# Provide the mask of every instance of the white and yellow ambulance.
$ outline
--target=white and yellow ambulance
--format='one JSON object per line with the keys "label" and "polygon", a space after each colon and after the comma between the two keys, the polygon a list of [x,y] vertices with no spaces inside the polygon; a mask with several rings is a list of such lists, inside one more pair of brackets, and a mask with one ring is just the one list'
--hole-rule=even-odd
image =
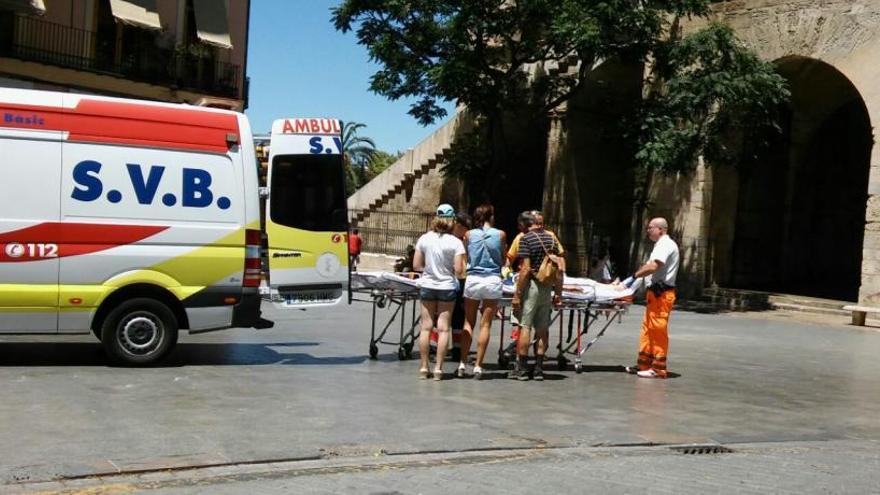
{"label": "white and yellow ambulance", "polygon": [[[72,94],[0,88],[0,334],[68,334],[93,332],[116,362],[147,365],[164,357],[176,344],[179,329],[197,332],[233,327],[266,327],[272,324],[260,317],[261,252],[260,197],[257,166],[250,127],[244,114],[215,109]],[[337,303],[347,288],[346,220],[342,160],[332,129],[337,120],[290,118],[288,126],[303,120],[299,133],[290,133],[292,147],[270,167],[266,227],[269,245],[272,288],[283,307]],[[306,170],[321,165],[338,170]],[[330,180],[331,186],[321,188],[321,180]],[[297,154],[320,156],[318,161]],[[310,149],[295,143],[311,143]]]}

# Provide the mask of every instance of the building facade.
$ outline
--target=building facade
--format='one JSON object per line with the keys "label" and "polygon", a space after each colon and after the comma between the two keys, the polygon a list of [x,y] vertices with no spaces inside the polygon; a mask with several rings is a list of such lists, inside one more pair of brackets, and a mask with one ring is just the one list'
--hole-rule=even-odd
{"label": "building facade", "polygon": [[592,219],[605,227],[611,239],[618,239],[619,256],[642,235],[640,222],[652,216],[667,216],[683,250],[683,273],[689,293],[712,285],[880,304],[880,153],[872,129],[880,117],[880,3],[868,0],[741,0],[716,3],[715,16],[731,25],[742,40],[787,79],[792,96],[783,113],[781,133],[751,160],[731,169],[701,162],[693,175],[653,178],[647,204],[634,205],[634,182],[625,142],[604,124],[615,118],[613,111],[641,95],[641,68],[609,64],[596,70],[588,87],[553,119],[549,130],[544,203],[551,216]]}
{"label": "building facade", "polygon": [[0,0],[0,86],[78,92],[193,104],[242,111],[247,105],[247,49],[250,0]]}
{"label": "building facade", "polygon": [[[768,291],[880,305],[880,152],[873,131],[880,118],[880,4],[877,0],[733,0],[714,2],[714,17],[731,25],[742,40],[787,79],[792,97],[782,112],[781,132],[771,138],[771,145],[735,168],[700,162],[694,174],[671,177],[655,176],[648,183],[647,201],[641,202],[639,171],[633,161],[632,141],[619,126],[628,109],[642,97],[644,67],[608,61],[590,71],[590,78],[580,92],[550,116],[544,135],[543,159],[526,165],[543,172],[543,181],[523,181],[522,188],[538,187],[544,196],[541,203],[551,224],[575,226],[559,232],[569,252],[594,254],[607,249],[622,273],[631,270],[645,258],[644,223],[652,216],[668,217],[673,235],[682,246],[681,291],[684,295],[699,293],[705,286]],[[427,206],[456,199],[455,188],[431,165],[449,149],[455,137],[443,128],[349,199],[350,207],[361,212],[354,218],[369,223],[383,211],[426,211]],[[578,71],[577,61],[537,70]],[[579,273],[587,272],[583,262],[570,264]],[[695,20],[684,28],[691,30],[701,27]]]}

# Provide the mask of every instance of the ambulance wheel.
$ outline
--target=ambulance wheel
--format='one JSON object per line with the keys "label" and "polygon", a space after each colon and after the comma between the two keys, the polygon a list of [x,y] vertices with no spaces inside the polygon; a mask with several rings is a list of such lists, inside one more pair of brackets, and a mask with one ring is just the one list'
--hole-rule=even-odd
{"label": "ambulance wheel", "polygon": [[118,363],[128,365],[149,365],[161,360],[176,344],[178,336],[178,323],[174,313],[164,304],[151,298],[136,298],[124,302],[110,312],[104,321],[101,330],[101,340],[111,359]]}
{"label": "ambulance wheel", "polygon": [[369,355],[371,359],[376,359],[378,354],[378,348],[375,344],[371,344],[369,348]]}

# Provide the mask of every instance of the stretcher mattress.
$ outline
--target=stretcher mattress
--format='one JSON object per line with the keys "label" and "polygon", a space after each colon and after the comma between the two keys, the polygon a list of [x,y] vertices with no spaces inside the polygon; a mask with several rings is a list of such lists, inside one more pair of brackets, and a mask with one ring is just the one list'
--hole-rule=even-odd
{"label": "stretcher mattress", "polygon": [[[568,301],[597,302],[608,302],[632,297],[634,290],[621,288],[610,284],[603,284],[587,278],[570,277],[566,275],[563,284],[563,299]],[[411,278],[406,274],[400,274],[389,272],[373,271],[371,272],[353,272],[351,278],[351,285],[353,290],[370,290],[377,289],[408,293],[418,293],[418,278]],[[508,298],[512,296],[515,290],[515,277],[505,280],[503,286],[504,296]]]}

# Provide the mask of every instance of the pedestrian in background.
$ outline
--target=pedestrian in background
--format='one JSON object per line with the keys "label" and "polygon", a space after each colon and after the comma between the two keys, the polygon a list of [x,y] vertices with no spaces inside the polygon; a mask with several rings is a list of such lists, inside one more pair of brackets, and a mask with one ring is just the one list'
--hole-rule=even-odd
{"label": "pedestrian in background", "polygon": [[452,234],[454,223],[455,211],[451,205],[441,204],[437,209],[431,229],[420,237],[417,243],[413,263],[415,271],[423,271],[418,283],[421,306],[421,321],[419,345],[420,355],[419,379],[427,379],[430,375],[429,368],[430,336],[432,329],[436,327],[438,334],[436,353],[436,366],[433,373],[434,380],[439,381],[443,376],[443,364],[448,344],[451,314],[458,289],[457,279],[465,272],[465,250],[462,241]]}
{"label": "pedestrian in background", "polygon": [[[466,272],[462,272],[457,281],[458,285],[458,290],[453,309],[451,319],[451,337],[449,345],[453,352],[453,357],[455,352],[455,336],[459,335],[459,360],[466,363],[469,357],[468,352],[464,350],[461,344],[464,333],[465,322],[464,289]],[[472,228],[473,220],[471,216],[465,212],[456,212],[453,230],[453,235],[462,240],[466,251],[467,247],[465,240],[466,233]],[[460,369],[456,371],[456,376],[463,377]]]}
{"label": "pedestrian in background", "polygon": [[462,358],[457,372],[460,377],[467,376],[466,365],[471,345],[478,312],[480,313],[480,329],[477,346],[477,354],[473,374],[478,380],[483,378],[483,362],[490,337],[491,324],[502,295],[502,279],[501,274],[506,246],[506,234],[494,227],[494,206],[485,203],[475,210],[474,219],[475,228],[466,232],[465,241],[468,257],[467,276],[464,288],[465,322],[461,345]]}
{"label": "pedestrian in background", "polygon": [[361,253],[362,239],[359,234],[359,229],[353,228],[348,238],[350,265],[352,271],[356,271],[359,261],[359,257]]}

